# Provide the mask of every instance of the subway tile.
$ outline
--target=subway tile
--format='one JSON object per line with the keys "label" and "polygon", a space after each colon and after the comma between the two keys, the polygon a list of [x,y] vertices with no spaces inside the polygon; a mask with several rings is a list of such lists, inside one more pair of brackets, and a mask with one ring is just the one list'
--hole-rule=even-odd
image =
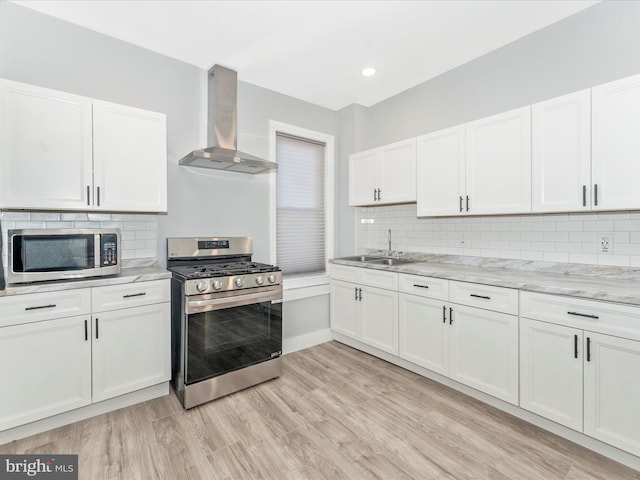
{"label": "subway tile", "polygon": [[614,221],[617,220],[628,220],[629,218],[629,212],[605,212],[601,213],[598,213],[598,220]]}
{"label": "subway tile", "polygon": [[90,213],[86,216],[89,221],[98,222],[108,221],[112,221],[112,216],[111,214],[101,213]]}
{"label": "subway tile", "polygon": [[519,232],[508,231],[506,232],[499,232],[499,239],[502,240],[517,241],[521,239],[521,233]]}
{"label": "subway tile", "polygon": [[557,242],[555,248],[557,252],[578,253],[582,253],[582,243],[578,242]]}
{"label": "subway tile", "polygon": [[30,219],[30,212],[1,212],[0,214],[3,221],[29,221]]}
{"label": "subway tile", "polygon": [[613,231],[629,231],[640,232],[640,220],[618,220],[614,222]]}
{"label": "subway tile", "polygon": [[614,227],[614,221],[603,221],[597,220],[599,221],[594,221],[584,222],[584,232],[588,231],[605,232],[609,231],[609,232],[613,231]]}
{"label": "subway tile", "polygon": [[597,240],[598,236],[597,232],[569,232],[569,241],[574,242],[591,242],[595,244]]}
{"label": "subway tile", "polygon": [[564,221],[562,222],[558,222],[556,225],[556,230],[559,231],[568,231],[566,232],[575,231],[582,231],[583,229],[583,224],[582,222],[570,221]]}
{"label": "subway tile", "polygon": [[32,221],[60,221],[60,214],[53,212],[31,212],[30,219]]}
{"label": "subway tile", "polygon": [[640,255],[640,244],[624,243],[619,243],[614,241],[613,246],[613,254],[617,255],[621,254],[622,255]]}
{"label": "subway tile", "polygon": [[508,241],[498,240],[494,240],[490,241],[490,248],[493,249],[498,249],[507,250],[509,247],[509,243]]}
{"label": "subway tile", "polygon": [[544,214],[543,218],[545,222],[563,222],[561,221],[567,222],[569,218],[568,214],[564,214],[561,213],[557,214]]}
{"label": "subway tile", "polygon": [[69,229],[74,228],[74,222],[51,221],[50,221],[46,221],[46,228],[49,229]]}
{"label": "subway tile", "polygon": [[544,256],[543,260],[545,261],[556,262],[568,262],[569,260],[569,254],[564,252],[544,252]]}
{"label": "subway tile", "polygon": [[14,222],[14,228],[17,229],[45,229],[46,227],[46,222],[30,222],[18,221]]}
{"label": "subway tile", "polygon": [[584,222],[591,221],[595,221],[598,219],[598,215],[594,213],[587,212],[583,213],[579,212],[577,213],[573,213],[569,214],[569,218],[568,216],[569,221],[580,221]]}
{"label": "subway tile", "polygon": [[63,221],[88,221],[88,217],[86,213],[73,213],[65,212],[60,214],[60,220]]}
{"label": "subway tile", "polygon": [[544,232],[543,240],[546,242],[567,242],[569,239],[569,232]]}
{"label": "subway tile", "polygon": [[544,260],[544,252],[540,251],[536,251],[530,250],[531,251],[521,252],[521,259],[523,260],[536,261],[540,261]]}

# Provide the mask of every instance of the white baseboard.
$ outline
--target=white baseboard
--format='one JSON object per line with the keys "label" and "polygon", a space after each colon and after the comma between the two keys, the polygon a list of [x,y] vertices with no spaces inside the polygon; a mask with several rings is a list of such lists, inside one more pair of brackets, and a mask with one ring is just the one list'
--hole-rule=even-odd
{"label": "white baseboard", "polygon": [[283,354],[293,353],[293,352],[321,344],[333,340],[333,335],[331,329],[326,329],[317,331],[291,338],[283,340]]}

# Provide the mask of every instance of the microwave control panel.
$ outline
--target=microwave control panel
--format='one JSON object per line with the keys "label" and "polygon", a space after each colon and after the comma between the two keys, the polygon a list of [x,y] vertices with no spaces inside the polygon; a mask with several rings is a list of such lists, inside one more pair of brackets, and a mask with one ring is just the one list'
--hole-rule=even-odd
{"label": "microwave control panel", "polygon": [[118,261],[118,248],[117,235],[113,234],[103,234],[100,236],[101,258],[101,266],[112,266],[117,265]]}

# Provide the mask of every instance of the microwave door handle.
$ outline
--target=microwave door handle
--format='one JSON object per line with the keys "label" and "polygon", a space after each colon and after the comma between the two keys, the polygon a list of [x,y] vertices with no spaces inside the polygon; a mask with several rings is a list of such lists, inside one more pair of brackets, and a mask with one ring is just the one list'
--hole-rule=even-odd
{"label": "microwave door handle", "polygon": [[101,235],[99,234],[95,234],[94,237],[94,267],[97,268],[101,267],[101,251],[100,246],[101,240]]}

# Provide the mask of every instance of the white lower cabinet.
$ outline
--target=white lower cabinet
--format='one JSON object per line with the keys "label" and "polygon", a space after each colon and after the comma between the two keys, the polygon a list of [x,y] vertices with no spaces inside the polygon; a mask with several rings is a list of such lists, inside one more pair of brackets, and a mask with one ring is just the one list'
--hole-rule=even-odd
{"label": "white lower cabinet", "polygon": [[170,309],[167,303],[153,305],[117,310],[96,314],[94,318],[93,349],[92,355],[93,365],[93,402],[100,401],[170,380]]}
{"label": "white lower cabinet", "polygon": [[[640,384],[637,379],[640,368],[640,326],[637,322],[640,308],[597,301],[566,298],[552,295],[521,292],[521,332],[520,336],[521,358],[521,407],[635,455],[640,455]],[[622,333],[630,339],[608,333]]]}
{"label": "white lower cabinet", "polygon": [[516,315],[460,304],[465,303],[484,302],[485,308],[517,310],[517,290],[408,275],[400,275],[399,336],[399,357],[483,392],[514,404],[518,404],[518,319]]}
{"label": "white lower cabinet", "polygon": [[450,336],[450,377],[454,380],[500,399],[518,405],[518,316],[466,306],[454,304],[452,308],[452,326]]}
{"label": "white lower cabinet", "polygon": [[583,427],[583,332],[577,329],[524,318],[520,319],[520,407],[573,429],[581,431]]}
{"label": "white lower cabinet", "polygon": [[399,302],[399,356],[408,361],[442,375],[449,376],[449,347],[450,327],[447,320],[448,308],[443,301],[404,293],[400,293]]}
{"label": "white lower cabinet", "polygon": [[334,331],[346,335],[383,351],[397,355],[398,351],[398,274],[394,273],[354,267],[332,266],[331,295],[331,326]]}
{"label": "white lower cabinet", "polygon": [[[20,295],[0,298],[0,390],[0,431],[5,430],[168,381],[170,377],[170,280],[155,281],[55,292]],[[67,316],[70,311],[79,315]]]}
{"label": "white lower cabinet", "polygon": [[0,411],[0,431],[91,404],[91,340],[89,336],[89,315],[85,315],[16,325],[0,328]]}

